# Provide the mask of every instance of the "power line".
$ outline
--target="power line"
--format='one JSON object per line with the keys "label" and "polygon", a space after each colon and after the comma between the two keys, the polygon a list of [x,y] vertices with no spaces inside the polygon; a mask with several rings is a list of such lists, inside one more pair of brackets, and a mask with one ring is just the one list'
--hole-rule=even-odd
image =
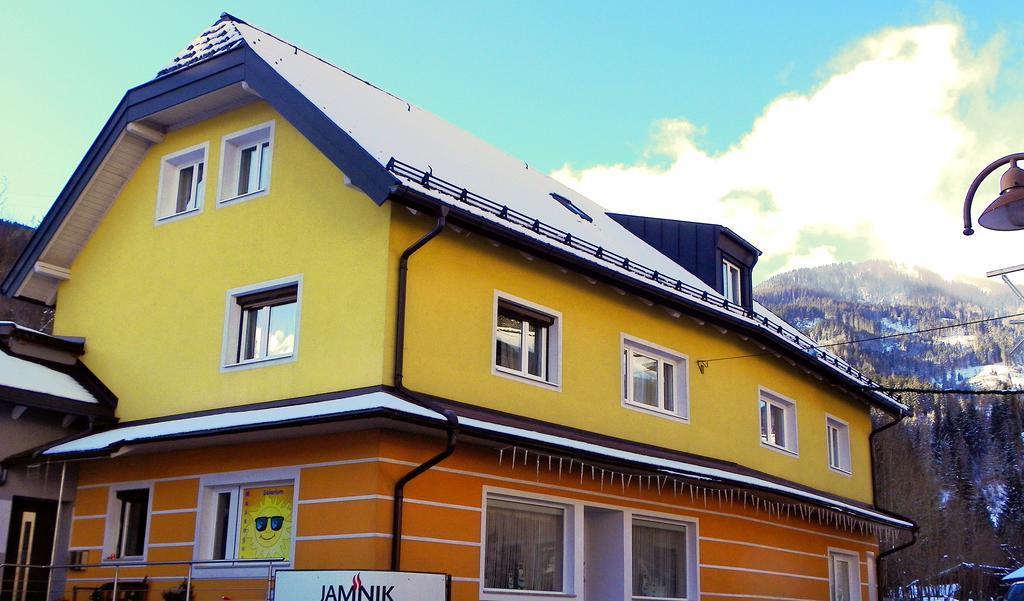
{"label": "power line", "polygon": [[971,395],[977,396],[982,395],[1001,395],[1005,396],[1016,395],[1024,395],[1024,390],[988,389],[983,390],[977,389],[953,389],[931,388],[905,387],[862,386],[861,390],[890,393],[944,394]]}
{"label": "power line", "polygon": [[[905,332],[876,336],[860,339],[804,347],[807,351],[827,348],[895,338],[962,327],[1024,316],[1023,312],[1003,316],[986,318],[926,328]],[[700,360],[696,362],[705,366],[711,362],[715,362],[764,356],[772,354],[768,352],[760,352],[751,354]]]}

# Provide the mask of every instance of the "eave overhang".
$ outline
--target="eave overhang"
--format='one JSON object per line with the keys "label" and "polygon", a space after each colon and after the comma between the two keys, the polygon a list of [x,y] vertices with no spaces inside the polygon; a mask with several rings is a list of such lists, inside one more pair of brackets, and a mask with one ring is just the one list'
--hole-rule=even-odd
{"label": "eave overhang", "polygon": [[632,278],[625,277],[617,270],[586,260],[556,244],[548,243],[531,236],[524,235],[464,209],[457,204],[446,202],[408,186],[400,186],[391,197],[395,202],[423,211],[434,211],[441,205],[448,207],[448,222],[478,233],[529,254],[544,257],[556,264],[589,276],[604,283],[623,289],[669,308],[677,310],[726,331],[740,332],[755,343],[773,349],[779,358],[799,364],[816,375],[819,379],[826,380],[861,401],[896,416],[911,414],[909,408],[895,402],[886,395],[870,390],[871,386],[866,383],[862,386],[854,385],[843,376],[811,356],[779,341],[775,336],[748,321],[729,314],[710,310],[706,305],[673,293],[660,286],[644,283]]}
{"label": "eave overhang", "polygon": [[[125,423],[109,429],[73,437],[3,460],[6,465],[44,461],[67,461],[107,457],[129,450],[186,440],[211,439],[262,431],[280,431],[295,427],[294,436],[302,436],[313,425],[382,419],[433,429],[443,429],[448,424],[443,415],[387,387],[371,387],[362,389],[275,402]],[[513,445],[640,473],[657,473],[667,477],[676,477],[709,486],[740,488],[783,502],[800,502],[822,507],[831,512],[897,529],[916,529],[913,521],[852,500],[834,496],[729,463],[589,433],[512,415],[434,398],[435,402],[458,413],[462,438],[490,446]]]}
{"label": "eave overhang", "polygon": [[151,146],[161,140],[163,133],[261,99],[266,101],[281,114],[346,175],[351,185],[363,191],[377,204],[383,204],[398,180],[390,174],[342,129],[247,46],[243,45],[162,76],[128,91],[121,100],[22,252],[0,285],[2,295],[49,306],[55,305],[58,283],[70,278],[71,263]]}

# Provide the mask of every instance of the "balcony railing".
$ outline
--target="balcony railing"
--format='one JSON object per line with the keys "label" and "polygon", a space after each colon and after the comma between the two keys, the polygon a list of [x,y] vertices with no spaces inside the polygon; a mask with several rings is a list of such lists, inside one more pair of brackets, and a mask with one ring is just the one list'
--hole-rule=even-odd
{"label": "balcony railing", "polygon": [[138,561],[116,561],[88,564],[40,565],[30,564],[0,564],[0,601],[273,601],[274,569],[288,565],[284,558],[242,560]]}

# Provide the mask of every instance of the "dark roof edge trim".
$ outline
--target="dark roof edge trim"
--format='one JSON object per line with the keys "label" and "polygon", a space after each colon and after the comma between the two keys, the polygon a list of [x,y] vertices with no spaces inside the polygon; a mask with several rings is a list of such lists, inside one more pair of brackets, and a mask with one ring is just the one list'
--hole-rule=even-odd
{"label": "dark roof edge trim", "polygon": [[244,55],[238,50],[234,50],[205,62],[196,69],[185,69],[166,78],[130,89],[123,97],[102,128],[18,258],[0,285],[0,293],[7,297],[13,297],[61,225],[128,123],[212,91],[242,81],[242,67]]}
{"label": "dark roof edge trim", "polygon": [[540,255],[557,263],[602,279],[619,287],[625,286],[666,305],[679,307],[691,314],[699,314],[702,318],[728,328],[741,329],[752,338],[765,342],[785,356],[791,358],[844,389],[855,397],[892,415],[910,415],[909,409],[905,410],[883,395],[866,390],[855,384],[846,381],[841,375],[826,367],[816,359],[780,343],[760,329],[726,315],[710,311],[702,305],[672,294],[667,291],[620,274],[614,270],[581,258],[557,246],[540,241],[478,216],[454,204],[450,204],[416,190],[400,185],[391,199],[418,209],[435,207],[440,204],[450,208],[449,220],[531,253]]}
{"label": "dark roof edge trim", "polygon": [[[443,428],[446,424],[439,419],[433,419],[386,407],[353,410],[349,413],[297,418],[279,422],[235,426],[162,436],[143,440],[113,443],[99,450],[39,457],[45,449],[96,433],[91,432],[42,446],[31,454],[16,455],[3,460],[4,464],[26,463],[43,459],[49,461],[66,461],[108,457],[124,448],[139,445],[297,427],[317,424],[342,422],[380,417],[433,428]],[[820,491],[809,493],[843,505],[851,506],[852,510],[777,490],[768,485],[763,486],[724,478],[711,478],[704,474],[669,471],[654,465],[603,454],[597,454],[576,448],[539,442],[526,436],[519,436],[464,424],[465,433],[496,442],[510,442],[546,450],[562,452],[568,451],[599,463],[646,471],[656,471],[684,478],[690,477],[730,487],[741,487],[818,506],[866,520],[880,522],[877,518],[854,511],[861,504],[838,498]],[[323,400],[316,397],[327,396],[338,398],[366,393],[373,389],[361,389],[357,391],[349,391],[340,396],[322,395],[287,401],[277,401],[275,406],[303,404]],[[863,506],[864,510],[884,515],[898,522],[915,523],[908,519],[874,507]],[[118,428],[148,423],[171,422],[186,418],[174,415],[172,419],[157,419],[121,424]],[[409,400],[387,387],[372,387],[387,392],[402,400]],[[237,406],[232,413],[259,409],[253,406]],[[902,524],[883,522],[892,527],[905,528]],[[186,417],[197,417],[194,413]]]}
{"label": "dark roof edge trim", "polygon": [[246,45],[215,56],[131,89],[127,92],[111,115],[0,286],[0,294],[13,297],[91,179],[127,124],[217,90],[243,81],[247,83],[344,173],[355,187],[359,188],[379,205],[383,203],[397,184],[397,179],[349,135]]}

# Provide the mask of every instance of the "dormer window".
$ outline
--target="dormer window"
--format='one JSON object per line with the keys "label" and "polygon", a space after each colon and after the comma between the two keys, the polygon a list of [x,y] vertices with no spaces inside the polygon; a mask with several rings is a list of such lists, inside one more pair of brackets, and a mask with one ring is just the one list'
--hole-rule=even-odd
{"label": "dormer window", "polygon": [[731,302],[738,305],[742,303],[742,271],[737,265],[726,259],[723,259],[722,266],[723,296]]}
{"label": "dormer window", "polygon": [[220,190],[219,199],[222,204],[253,198],[267,193],[270,185],[274,126],[273,121],[225,137],[223,142]]}
{"label": "dormer window", "polygon": [[157,212],[157,220],[162,221],[198,212],[202,209],[205,186],[207,143],[163,157],[161,164]]}

